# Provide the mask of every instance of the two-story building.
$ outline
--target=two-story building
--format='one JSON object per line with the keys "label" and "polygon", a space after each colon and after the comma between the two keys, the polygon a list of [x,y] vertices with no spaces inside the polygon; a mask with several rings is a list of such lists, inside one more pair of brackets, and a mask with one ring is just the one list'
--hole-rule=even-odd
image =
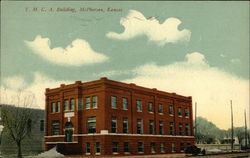
{"label": "two-story building", "polygon": [[101,78],[100,80],[82,83],[81,81],[77,81],[73,84],[67,85],[61,84],[60,88],[46,89],[46,121],[45,146],[47,150],[57,145],[59,152],[66,154],[97,155],[124,155],[153,154],[176,153],[183,152],[187,146],[194,143],[192,111],[192,98],[148,88],[141,87],[134,84],[128,84],[110,80],[106,78]]}

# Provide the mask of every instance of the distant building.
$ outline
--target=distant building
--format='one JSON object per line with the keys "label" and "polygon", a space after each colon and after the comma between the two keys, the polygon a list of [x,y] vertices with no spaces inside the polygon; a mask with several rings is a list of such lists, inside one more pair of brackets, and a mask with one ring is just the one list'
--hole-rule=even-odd
{"label": "distant building", "polygon": [[106,78],[101,78],[100,80],[83,83],[77,80],[74,84],[66,85],[62,84],[59,88],[52,89],[46,88],[46,120],[45,147],[47,151],[57,145],[58,151],[64,154],[101,155],[127,155],[152,154],[175,153],[183,152],[187,146],[194,143],[192,109],[192,98],[178,95],[174,93],[169,93],[153,89],[141,87],[134,84],[128,84],[110,80]]}
{"label": "distant building", "polygon": [[[44,125],[44,110],[39,109],[35,109],[29,108],[31,112],[31,132],[29,136],[26,136],[22,142],[22,148],[21,146],[22,154],[25,155],[36,155],[44,151],[44,130],[45,132]],[[2,131],[0,135],[0,146],[1,152],[0,150],[0,155],[4,157],[16,157],[17,149],[15,142],[13,142],[11,137],[7,132],[6,133],[4,128],[2,125],[1,116],[1,108],[4,106],[10,106],[14,108],[19,108],[21,107],[16,107],[9,105],[0,105],[0,127],[1,125],[3,127]]]}

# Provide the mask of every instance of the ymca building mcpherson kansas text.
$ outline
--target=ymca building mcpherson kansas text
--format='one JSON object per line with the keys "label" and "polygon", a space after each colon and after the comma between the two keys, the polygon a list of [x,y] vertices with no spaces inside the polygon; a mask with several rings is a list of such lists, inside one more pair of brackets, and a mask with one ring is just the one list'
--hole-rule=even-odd
{"label": "ymca building mcpherson kansas text", "polygon": [[50,89],[46,88],[46,122],[45,145],[46,151],[57,145],[58,151],[64,154],[89,155],[128,155],[153,154],[176,153],[183,152],[188,145],[194,144],[193,124],[192,113],[192,98],[178,95],[174,93],[163,92],[156,89],[145,88],[134,84],[128,84],[110,80],[106,78],[102,78],[99,80],[83,83],[77,80],[74,84],[67,85],[63,84],[58,88]]}

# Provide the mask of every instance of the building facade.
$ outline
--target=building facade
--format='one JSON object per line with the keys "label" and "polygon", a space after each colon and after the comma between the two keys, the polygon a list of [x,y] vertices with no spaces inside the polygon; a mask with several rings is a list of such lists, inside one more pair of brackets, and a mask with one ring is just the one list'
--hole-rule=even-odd
{"label": "building facade", "polygon": [[64,154],[97,155],[130,155],[176,153],[183,152],[187,146],[194,143],[193,123],[192,114],[192,98],[178,95],[174,93],[169,93],[153,89],[141,87],[134,84],[128,84],[110,80],[106,78],[101,78],[100,80],[83,83],[77,80],[74,84],[67,85],[61,84],[60,88],[51,89],[47,88],[45,93],[46,97],[46,122],[45,145],[45,149],[48,150],[57,145],[58,151]]}

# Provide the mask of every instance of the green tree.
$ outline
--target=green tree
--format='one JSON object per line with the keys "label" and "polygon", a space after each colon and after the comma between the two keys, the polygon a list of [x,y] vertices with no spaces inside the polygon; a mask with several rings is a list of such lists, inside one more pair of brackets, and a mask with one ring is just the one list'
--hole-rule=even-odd
{"label": "green tree", "polygon": [[196,134],[197,143],[199,143],[212,144],[217,142],[221,139],[223,138],[223,134],[222,130],[221,130],[215,125],[211,122],[210,122],[206,119],[201,117],[197,117]]}

